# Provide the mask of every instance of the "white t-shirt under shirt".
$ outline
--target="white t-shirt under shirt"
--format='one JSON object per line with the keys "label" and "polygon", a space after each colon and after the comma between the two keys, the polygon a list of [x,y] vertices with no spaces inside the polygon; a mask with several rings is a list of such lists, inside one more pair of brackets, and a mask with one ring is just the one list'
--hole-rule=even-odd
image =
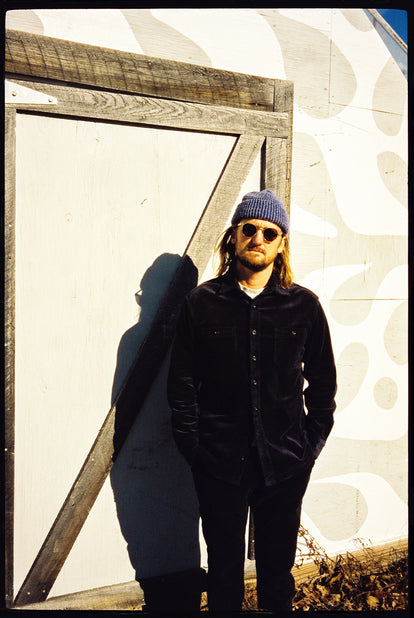
{"label": "white t-shirt under shirt", "polygon": [[265,288],[256,289],[250,288],[246,286],[243,285],[239,282],[240,289],[249,296],[249,297],[254,298],[260,294]]}

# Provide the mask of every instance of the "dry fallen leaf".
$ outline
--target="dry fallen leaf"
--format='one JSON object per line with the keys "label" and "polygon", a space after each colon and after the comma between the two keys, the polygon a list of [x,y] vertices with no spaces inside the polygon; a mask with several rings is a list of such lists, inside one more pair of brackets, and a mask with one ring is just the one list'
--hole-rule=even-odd
{"label": "dry fallen leaf", "polygon": [[[377,558],[372,548],[363,545],[364,554],[361,559],[349,553],[344,556],[328,557],[326,553],[311,536],[309,532],[301,528],[301,533],[312,553],[312,559],[318,567],[319,574],[299,585],[293,603],[293,609],[303,611],[324,610],[355,611],[408,609],[408,552],[392,550],[386,560]],[[256,587],[250,583],[246,588],[246,593],[244,609],[253,610],[257,609]]]}
{"label": "dry fallen leaf", "polygon": [[378,607],[379,603],[379,599],[376,597],[368,594],[367,597],[367,603],[369,607],[369,609],[375,609]]}

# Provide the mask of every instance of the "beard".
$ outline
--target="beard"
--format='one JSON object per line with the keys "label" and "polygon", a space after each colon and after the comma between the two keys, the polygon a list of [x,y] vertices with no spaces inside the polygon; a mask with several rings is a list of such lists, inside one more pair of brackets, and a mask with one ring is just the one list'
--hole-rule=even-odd
{"label": "beard", "polygon": [[241,264],[250,270],[254,272],[259,272],[264,270],[268,267],[271,262],[267,260],[263,254],[263,259],[259,261],[255,261],[251,260],[248,256],[242,255],[244,256],[236,255],[237,258]]}

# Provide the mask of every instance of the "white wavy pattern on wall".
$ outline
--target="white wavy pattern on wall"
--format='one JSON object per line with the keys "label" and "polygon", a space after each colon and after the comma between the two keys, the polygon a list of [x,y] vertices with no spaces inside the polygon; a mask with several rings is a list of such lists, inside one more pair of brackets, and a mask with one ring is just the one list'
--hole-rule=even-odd
{"label": "white wavy pattern on wall", "polygon": [[364,537],[379,541],[406,534],[407,339],[405,306],[407,295],[406,249],[407,221],[407,151],[406,82],[362,9],[260,9],[166,9],[90,10],[60,10],[13,11],[8,17],[11,28],[24,18],[27,29],[53,36],[224,69],[295,81],[295,99],[291,213],[294,266],[298,281],[319,292],[330,322],[339,372],[339,404],[334,431],[318,462],[305,500],[303,522],[328,551],[351,546],[353,538]]}
{"label": "white wavy pattern on wall", "polygon": [[333,487],[349,486],[356,488],[366,503],[367,507],[366,517],[358,530],[357,534],[353,534],[346,538],[335,540],[324,536],[324,530],[320,531],[305,511],[302,518],[302,524],[318,541],[328,554],[344,551],[353,546],[355,541],[360,540],[374,544],[383,542],[384,539],[406,535],[407,517],[407,505],[395,492],[390,485],[381,476],[363,472],[329,477],[315,481],[314,484],[325,484],[330,492]]}

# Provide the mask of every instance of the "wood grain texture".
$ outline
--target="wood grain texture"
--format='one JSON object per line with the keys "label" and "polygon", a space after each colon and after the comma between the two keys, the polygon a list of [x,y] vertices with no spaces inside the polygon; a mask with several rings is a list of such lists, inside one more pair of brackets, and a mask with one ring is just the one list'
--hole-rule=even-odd
{"label": "wood grain texture", "polygon": [[285,82],[283,86],[279,82],[275,81],[274,111],[287,113],[289,119],[288,123],[289,133],[285,143],[278,140],[267,140],[266,149],[266,158],[267,156],[266,171],[267,179],[270,184],[274,183],[276,195],[280,191],[284,196],[283,202],[288,212],[290,212],[291,184],[292,156],[293,124],[294,86],[293,82]]}
{"label": "wood grain texture", "polygon": [[232,106],[244,109],[253,109],[259,111],[273,111],[275,82],[282,89],[286,83],[282,80],[276,80],[146,56],[88,45],[19,31],[6,30],[5,71],[9,73],[38,77],[75,84],[80,84],[112,90],[194,102]]}
{"label": "wood grain texture", "polygon": [[262,183],[263,187],[272,190],[285,205],[289,213],[289,188],[288,179],[286,170],[288,163],[287,144],[287,140],[267,137],[262,158]]}
{"label": "wood grain texture", "polygon": [[57,610],[61,611],[66,610],[94,611],[111,610],[111,611],[140,609],[144,603],[144,593],[138,582],[132,581],[119,584],[53,597],[45,601],[30,604],[23,607],[32,610]]}
{"label": "wood grain texture", "polygon": [[70,551],[84,523],[146,397],[172,341],[175,322],[183,297],[197,282],[195,274],[204,270],[210,257],[220,226],[227,220],[241,187],[257,156],[264,141],[264,137],[241,136],[236,143],[217,184],[195,230],[175,275],[115,403],[109,412],[87,457],[15,600],[16,606],[42,601],[46,598]]}
{"label": "wood grain texture", "polygon": [[5,463],[5,596],[6,606],[11,606],[13,599],[13,525],[14,503],[14,434],[15,424],[14,413],[15,391],[15,359],[14,340],[15,310],[15,204],[16,182],[16,112],[12,110],[6,110],[5,115],[5,227],[5,339],[5,426],[4,441]]}
{"label": "wood grain texture", "polygon": [[274,137],[287,138],[289,134],[289,115],[285,112],[260,112],[215,105],[204,105],[179,101],[77,88],[39,82],[18,80],[14,79],[13,82],[57,98],[57,104],[50,105],[9,103],[7,107],[17,107],[22,110],[89,118],[120,121],[124,123],[145,124],[173,128],[205,131],[226,134],[266,135]]}

